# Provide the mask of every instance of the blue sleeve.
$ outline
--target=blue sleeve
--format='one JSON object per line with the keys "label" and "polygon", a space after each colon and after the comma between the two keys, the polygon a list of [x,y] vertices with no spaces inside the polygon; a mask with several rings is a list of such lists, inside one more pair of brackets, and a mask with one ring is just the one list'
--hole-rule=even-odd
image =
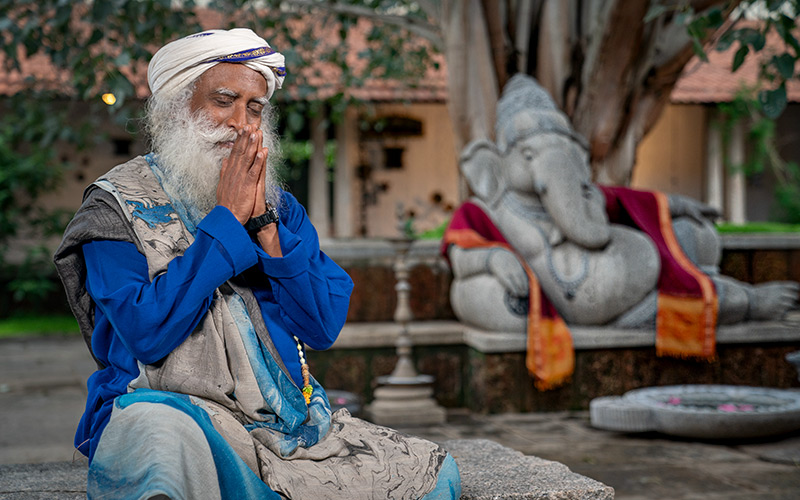
{"label": "blue sleeve", "polygon": [[190,335],[210,306],[215,289],[230,278],[255,265],[258,259],[251,240],[242,226],[225,207],[217,207],[199,224],[195,240],[183,254],[170,262],[166,271],[150,280],[146,260],[133,243],[117,241],[90,241],[82,246],[87,270],[86,287],[93,300],[111,324],[116,334],[134,357],[143,363],[150,364],[162,359]]}
{"label": "blue sleeve", "polygon": [[289,193],[284,193],[285,202],[281,209],[281,218],[278,224],[278,231],[283,256],[279,258],[271,257],[257,246],[258,268],[268,277],[280,318],[288,330],[309,346],[317,350],[328,349],[337,338],[346,319],[353,283],[349,275],[320,250],[318,236],[303,207]]}

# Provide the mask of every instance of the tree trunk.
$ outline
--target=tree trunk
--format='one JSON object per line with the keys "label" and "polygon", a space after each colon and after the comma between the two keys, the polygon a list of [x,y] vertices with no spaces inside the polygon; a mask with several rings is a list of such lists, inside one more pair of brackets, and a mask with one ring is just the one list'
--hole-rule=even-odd
{"label": "tree trunk", "polygon": [[[444,51],[448,67],[449,105],[459,149],[475,138],[493,138],[496,102],[503,85],[515,70],[526,72],[537,78],[572,121],[574,128],[588,139],[595,181],[624,186],[630,182],[638,144],[659,117],[684,66],[692,57],[691,41],[685,25],[677,20],[674,12],[667,12],[645,24],[644,19],[651,6],[651,1],[597,0],[442,0],[438,13],[445,43]],[[688,2],[697,13],[724,4],[723,0],[697,0]]]}

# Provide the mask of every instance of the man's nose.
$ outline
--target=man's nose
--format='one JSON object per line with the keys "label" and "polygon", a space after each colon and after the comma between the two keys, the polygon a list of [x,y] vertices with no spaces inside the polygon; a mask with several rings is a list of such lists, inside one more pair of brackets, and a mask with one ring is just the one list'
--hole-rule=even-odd
{"label": "man's nose", "polygon": [[236,130],[243,128],[247,123],[247,113],[246,106],[237,104],[233,106],[231,113],[226,121],[226,125]]}

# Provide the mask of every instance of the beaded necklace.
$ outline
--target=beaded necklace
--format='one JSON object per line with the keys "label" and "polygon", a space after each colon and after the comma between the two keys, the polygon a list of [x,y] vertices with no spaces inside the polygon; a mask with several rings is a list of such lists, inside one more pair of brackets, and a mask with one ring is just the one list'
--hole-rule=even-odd
{"label": "beaded necklace", "polygon": [[302,392],[307,405],[310,404],[311,396],[313,392],[313,388],[310,384],[310,375],[309,368],[306,361],[302,343],[297,337],[293,335],[294,340],[297,344],[298,354],[301,367],[301,371],[303,382]]}

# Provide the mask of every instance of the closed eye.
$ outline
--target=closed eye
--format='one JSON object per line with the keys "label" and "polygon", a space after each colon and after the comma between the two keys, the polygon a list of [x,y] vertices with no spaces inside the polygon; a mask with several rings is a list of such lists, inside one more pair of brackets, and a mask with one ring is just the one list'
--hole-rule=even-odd
{"label": "closed eye", "polygon": [[226,107],[232,105],[235,99],[231,96],[223,95],[216,94],[213,99],[214,103],[222,107]]}
{"label": "closed eye", "polygon": [[255,115],[259,115],[262,113],[263,109],[263,105],[259,103],[251,103],[248,107],[248,109],[251,113]]}

